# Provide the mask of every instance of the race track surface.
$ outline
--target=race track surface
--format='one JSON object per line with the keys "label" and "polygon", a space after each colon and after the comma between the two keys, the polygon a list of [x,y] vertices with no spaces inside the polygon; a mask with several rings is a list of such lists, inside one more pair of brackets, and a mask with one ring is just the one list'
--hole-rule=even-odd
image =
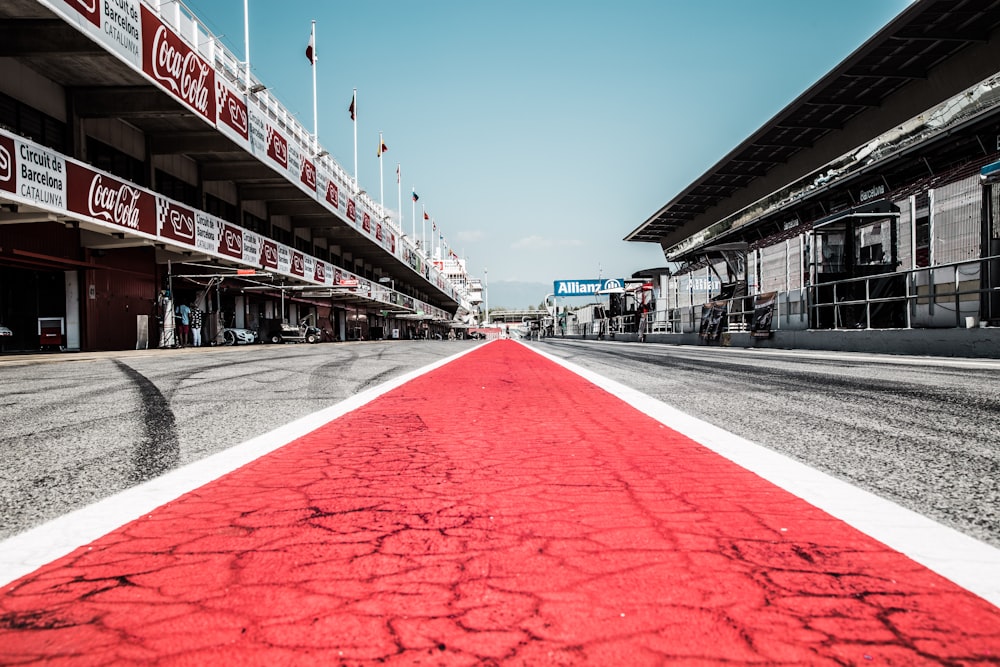
{"label": "race track surface", "polygon": [[1000,610],[988,601],[771,482],[725,458],[521,344],[503,339],[481,346],[144,515],[0,588],[0,663],[236,665],[719,665],[958,665],[1000,664]]}

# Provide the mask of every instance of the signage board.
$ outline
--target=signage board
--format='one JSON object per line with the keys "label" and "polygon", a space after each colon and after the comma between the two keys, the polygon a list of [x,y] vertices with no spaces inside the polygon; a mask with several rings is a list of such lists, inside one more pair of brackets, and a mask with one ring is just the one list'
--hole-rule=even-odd
{"label": "signage board", "polygon": [[568,296],[595,296],[599,293],[609,293],[613,290],[624,290],[625,283],[624,279],[618,278],[596,279],[566,280],[554,280],[553,294],[557,297]]}

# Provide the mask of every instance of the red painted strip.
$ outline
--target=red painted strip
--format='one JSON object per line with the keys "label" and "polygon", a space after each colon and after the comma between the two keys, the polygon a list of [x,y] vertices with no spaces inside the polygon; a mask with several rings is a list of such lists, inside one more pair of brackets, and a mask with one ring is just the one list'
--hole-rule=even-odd
{"label": "red painted strip", "polygon": [[0,590],[0,663],[95,664],[153,661],[163,664],[582,664],[609,665],[751,663],[812,664],[997,664],[1000,660],[1000,610],[899,554],[685,438],[517,343],[500,340],[439,368],[271,454]]}

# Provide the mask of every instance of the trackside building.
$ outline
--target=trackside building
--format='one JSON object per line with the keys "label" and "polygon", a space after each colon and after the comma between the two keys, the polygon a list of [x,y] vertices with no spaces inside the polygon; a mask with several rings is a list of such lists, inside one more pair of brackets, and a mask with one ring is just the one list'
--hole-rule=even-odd
{"label": "trackside building", "polygon": [[657,273],[656,311],[646,324],[647,333],[676,341],[997,356],[1000,306],[1000,2],[993,0],[917,0],[851,55],[625,237],[625,241],[660,244],[669,268]]}
{"label": "trackside building", "polygon": [[182,3],[171,0],[4,0],[0,5],[0,325],[10,332],[0,342],[6,350],[31,350],[43,345],[72,349],[127,349],[157,345],[177,303],[196,303],[207,315],[203,339],[221,342],[224,327],[238,327],[263,333],[276,323],[308,320],[336,340],[426,334],[468,317],[475,305],[463,264],[431,254],[401,232],[400,218],[373,201],[309,133]]}

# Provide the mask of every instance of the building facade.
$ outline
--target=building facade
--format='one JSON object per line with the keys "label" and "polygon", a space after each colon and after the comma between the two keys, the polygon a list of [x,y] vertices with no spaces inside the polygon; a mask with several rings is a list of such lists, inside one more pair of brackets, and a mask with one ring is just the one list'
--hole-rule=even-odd
{"label": "building facade", "polygon": [[5,349],[127,349],[164,344],[177,304],[194,304],[206,313],[205,340],[222,343],[225,328],[249,329],[262,336],[277,323],[307,321],[322,329],[327,339],[342,340],[449,327],[455,315],[471,308],[463,283],[455,284],[400,229],[399,220],[372,200],[246,68],[180,2],[155,0],[100,0],[90,3],[61,0],[11,0],[0,4],[0,323],[14,333],[3,341]]}

